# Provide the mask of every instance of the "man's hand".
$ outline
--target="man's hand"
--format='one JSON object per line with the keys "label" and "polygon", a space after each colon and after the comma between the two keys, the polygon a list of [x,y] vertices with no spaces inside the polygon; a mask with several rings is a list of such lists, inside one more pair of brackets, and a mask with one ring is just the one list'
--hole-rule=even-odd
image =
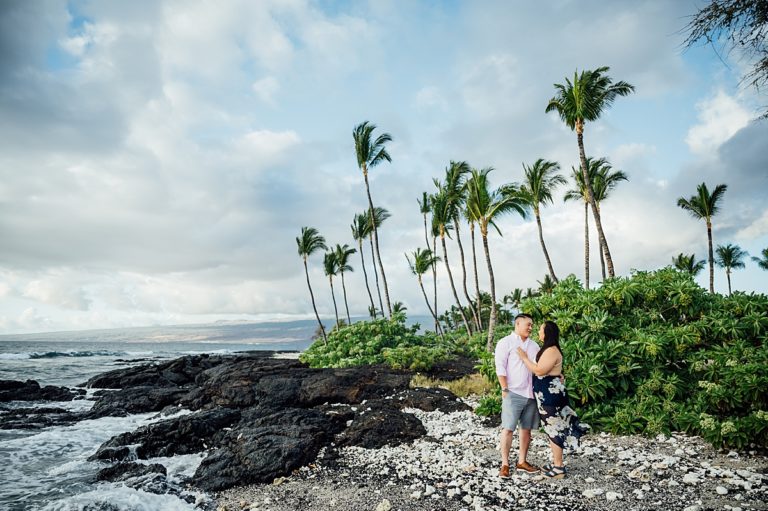
{"label": "man's hand", "polygon": [[517,349],[517,353],[519,357],[523,360],[527,360],[528,359],[528,355],[527,354],[522,348],[518,347]]}

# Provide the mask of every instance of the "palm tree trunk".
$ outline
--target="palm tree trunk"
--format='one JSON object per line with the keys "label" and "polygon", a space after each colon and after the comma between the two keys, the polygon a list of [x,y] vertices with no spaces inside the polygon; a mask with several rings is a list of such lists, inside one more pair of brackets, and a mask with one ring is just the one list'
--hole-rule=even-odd
{"label": "palm tree trunk", "polygon": [[[437,261],[435,261],[432,266],[433,274],[433,281],[434,303],[434,309],[436,313],[438,312],[437,289]],[[432,250],[433,254],[436,254],[436,243],[437,237],[433,235],[433,248]]]}
{"label": "palm tree trunk", "polygon": [[472,305],[472,301],[468,294],[467,285],[467,276],[463,246],[461,242],[460,236],[459,223],[457,219],[454,219],[454,225],[457,243],[459,248],[462,272],[462,282],[464,295],[468,303],[468,307],[472,313],[474,324],[479,330],[479,323],[475,308]]}
{"label": "palm tree trunk", "polygon": [[385,317],[381,292],[379,284],[378,272],[377,270],[376,261],[374,255],[374,250],[373,237],[372,232],[369,238],[372,254],[372,260],[375,278],[375,282],[379,301],[380,306],[379,310],[381,311],[382,317]]}
{"label": "palm tree trunk", "polygon": [[[375,311],[375,307],[372,294],[369,285],[365,264],[363,252],[363,248],[362,237],[358,241],[360,255],[361,257],[361,264],[364,276],[365,283],[371,306],[371,310]],[[375,313],[374,311],[373,315],[375,320]]]}
{"label": "palm tree trunk", "polygon": [[551,276],[556,285],[559,282],[556,276],[547,250],[545,244],[543,237],[543,232],[541,220],[540,215],[538,208],[534,210],[537,223],[540,241],[547,265]]}
{"label": "palm tree trunk", "polygon": [[344,273],[345,272],[341,272],[341,276],[344,300],[347,317],[348,320],[347,325],[351,325],[351,319],[348,307],[348,304],[345,284]]}
{"label": "palm tree trunk", "polygon": [[605,256],[609,277],[613,278],[615,275],[613,262],[604,233],[601,220],[600,213],[595,200],[592,184],[589,178],[583,140],[583,122],[577,124],[576,129],[582,173],[586,187],[588,199],[591,206],[597,229],[599,241]]}
{"label": "palm tree trunk", "polygon": [[337,303],[335,299],[335,296],[332,277],[329,277],[330,285],[335,313],[336,323],[336,327],[338,330],[339,326],[339,318],[338,314]]}
{"label": "palm tree trunk", "polygon": [[589,206],[587,202],[584,203],[585,217],[585,288],[588,289],[590,288],[589,282],[590,276],[590,270],[589,266],[590,262],[589,243],[589,230],[588,226],[589,212]]}
{"label": "palm tree trunk", "polygon": [[325,330],[323,325],[320,319],[317,311],[314,297],[309,278],[308,271],[307,260],[305,256],[304,263],[306,278],[311,298],[313,309],[320,328],[323,336],[324,342],[327,346],[327,338]]}
{"label": "palm tree trunk", "polygon": [[473,267],[474,273],[474,278],[476,290],[476,294],[477,298],[476,301],[478,324],[480,332],[483,328],[481,312],[482,311],[481,302],[481,297],[479,287],[479,282],[478,277],[476,253],[475,244],[475,226],[474,222],[470,222],[470,227],[472,250]]}
{"label": "palm tree trunk", "polygon": [[497,317],[496,308],[495,281],[493,270],[490,257],[487,236],[487,228],[485,229],[481,228],[481,232],[488,271],[489,275],[491,299],[491,308],[488,329],[488,334],[486,348],[489,353],[494,353],[494,330]]}
{"label": "palm tree trunk", "polygon": [[375,248],[375,252],[379,265],[379,270],[381,274],[383,287],[384,287],[384,295],[389,316],[390,318],[392,314],[387,283],[385,273],[381,259],[378,238],[377,226],[374,220],[374,208],[369,187],[367,167],[363,166],[363,171],[370,213],[371,221],[373,224],[373,237]]}
{"label": "palm tree trunk", "polygon": [[441,231],[441,240],[444,256],[444,260],[448,275],[452,291],[465,327],[469,335],[471,332],[471,330],[467,319],[459,299],[454,283],[448,259],[447,249],[444,236]]}
{"label": "palm tree trunk", "polygon": [[714,263],[713,250],[712,231],[712,227],[711,222],[707,220],[708,249],[709,263],[709,281],[710,293],[714,294]]}
{"label": "palm tree trunk", "polygon": [[435,321],[436,327],[436,332],[441,336],[439,337],[444,338],[444,334],[438,320],[435,312],[430,305],[429,300],[426,294],[423,284],[421,275],[418,276],[418,281],[424,298],[429,310]]}
{"label": "palm tree trunk", "polygon": [[[606,279],[606,267],[603,247],[601,244],[599,252],[602,278],[603,281],[607,280]],[[600,212],[600,205],[601,204],[597,203],[597,207],[599,214]]]}
{"label": "palm tree trunk", "polygon": [[726,273],[728,285],[728,292],[730,297],[732,295],[731,284],[731,276],[730,278],[731,273],[730,269],[726,269]]}
{"label": "palm tree trunk", "polygon": [[[423,215],[424,222],[424,226],[425,240],[427,249],[431,248],[430,247],[428,235],[428,230],[427,215],[425,212]],[[434,261],[432,265],[433,280],[435,281],[435,295],[436,293],[436,269]],[[434,313],[435,323],[435,330],[437,333],[439,326],[439,322],[436,315]],[[432,251],[433,255],[435,254],[434,249]],[[436,307],[436,297],[435,299],[435,309]]]}

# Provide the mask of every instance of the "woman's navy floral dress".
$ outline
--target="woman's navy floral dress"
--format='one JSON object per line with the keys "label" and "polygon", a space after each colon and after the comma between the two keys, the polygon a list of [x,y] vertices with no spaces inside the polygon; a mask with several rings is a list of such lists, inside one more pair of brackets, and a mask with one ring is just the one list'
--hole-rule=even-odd
{"label": "woman's navy floral dress", "polygon": [[585,423],[580,422],[575,412],[569,405],[569,400],[566,389],[559,376],[539,376],[533,375],[533,389],[540,415],[542,425],[546,433],[554,443],[570,453],[578,447],[580,437],[586,433],[591,427]]}

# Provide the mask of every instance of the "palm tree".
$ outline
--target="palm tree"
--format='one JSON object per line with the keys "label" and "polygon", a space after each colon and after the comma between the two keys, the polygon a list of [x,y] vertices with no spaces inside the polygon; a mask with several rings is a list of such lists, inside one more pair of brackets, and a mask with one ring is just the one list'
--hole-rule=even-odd
{"label": "palm tree", "polygon": [[404,314],[407,309],[406,305],[401,301],[397,301],[392,304],[392,306],[393,314],[397,314],[401,313]]}
{"label": "palm tree", "polygon": [[[426,192],[422,192],[422,199],[417,199],[420,208],[420,212],[423,216],[425,240],[428,250],[430,246],[429,239],[428,220],[427,215],[432,211],[430,195]],[[432,264],[432,271],[435,288],[435,296],[436,294],[436,259]],[[437,332],[439,321],[435,317],[435,328]],[[435,297],[435,308],[436,306],[436,295]]]}
{"label": "palm tree", "polygon": [[425,291],[422,278],[423,274],[439,260],[439,257],[434,255],[428,247],[427,249],[418,249],[412,253],[413,261],[406,255],[409,266],[413,274],[417,276],[418,282],[428,308],[435,321],[436,331],[442,338],[443,334],[436,312],[430,305],[429,300]]}
{"label": "palm tree", "polygon": [[327,344],[327,338],[325,330],[318,313],[309,277],[307,260],[310,255],[319,250],[327,250],[324,237],[318,233],[317,229],[310,227],[302,227],[300,236],[295,239],[298,247],[298,254],[302,257],[304,265],[307,283],[311,298],[313,309],[315,314],[325,343]]}
{"label": "palm tree", "polygon": [[502,302],[506,305],[512,305],[514,309],[519,310],[520,303],[523,298],[523,291],[519,288],[515,288],[511,293],[506,295],[502,298]]}
{"label": "palm tree", "polygon": [[[373,211],[373,225],[371,225],[369,221],[368,235],[372,253],[373,255],[375,253],[374,240],[374,232],[373,227],[375,226],[377,230],[387,218],[388,219],[391,215],[388,210],[382,207],[375,207]],[[380,306],[379,310],[381,311],[383,317],[385,317],[384,308],[379,281],[377,268],[375,259],[372,255],[372,260],[375,278],[375,283]]]}
{"label": "palm tree", "polygon": [[376,256],[381,274],[388,314],[392,314],[386,278],[380,255],[378,236],[378,229],[375,223],[374,214],[374,207],[369,186],[368,173],[370,169],[384,161],[391,162],[391,158],[385,147],[386,143],[393,140],[390,134],[384,133],[373,139],[373,132],[377,127],[366,121],[353,128],[353,136],[358,166],[363,172],[369,206],[369,212],[373,226],[373,238]]}
{"label": "palm tree", "polygon": [[677,205],[688,212],[696,219],[704,219],[706,223],[708,239],[709,282],[710,292],[714,294],[714,263],[711,219],[719,211],[719,207],[718,203],[722,198],[728,186],[724,184],[717,185],[710,195],[705,183],[701,183],[697,188],[697,194],[687,199],[682,197],[678,199]]}
{"label": "palm tree", "polygon": [[[584,234],[585,246],[584,250],[585,272],[585,288],[589,290],[590,284],[590,268],[589,225],[589,203],[587,189],[582,172],[574,167],[572,167],[572,177],[575,183],[575,187],[567,191],[564,196],[564,201],[576,200],[583,199],[584,207],[584,216],[585,220],[584,225]],[[594,182],[594,178],[598,168],[597,161],[604,161],[604,159],[593,161],[591,157],[587,158],[588,177],[591,182]]]}
{"label": "palm tree", "polygon": [[[611,164],[605,159],[601,157],[594,179],[593,186],[593,191],[598,211],[602,216],[601,207],[601,203],[608,198],[619,182],[628,180],[627,174],[620,170],[614,170]],[[605,262],[604,253],[601,249],[600,254],[600,260],[603,281],[606,277],[606,267]]]}
{"label": "palm tree", "polygon": [[482,314],[481,315],[482,307],[481,294],[480,292],[478,274],[475,241],[475,228],[476,222],[471,216],[470,212],[465,207],[464,216],[468,223],[470,228],[471,243],[472,251],[473,270],[476,296],[476,304],[478,324],[479,331],[483,329]]}
{"label": "palm tree", "polygon": [[338,273],[341,275],[345,308],[347,316],[347,324],[352,325],[349,311],[344,276],[345,272],[352,272],[353,268],[349,264],[349,256],[357,252],[355,248],[350,248],[347,244],[341,245],[337,244],[334,250],[334,254],[336,259],[337,269]]}
{"label": "palm tree", "polygon": [[612,259],[604,233],[600,215],[588,175],[586,156],[583,140],[583,135],[586,121],[596,121],[605,109],[612,105],[618,96],[625,96],[634,91],[634,86],[622,81],[614,83],[610,77],[605,74],[610,70],[608,66],[574,73],[573,82],[566,78],[566,84],[554,84],[557,93],[548,103],[545,112],[556,111],[567,126],[576,132],[582,173],[587,187],[588,200],[591,206],[597,229],[600,243],[607,263],[609,276],[614,277],[615,273]]}
{"label": "palm tree", "polygon": [[371,225],[368,215],[364,213],[360,214],[356,214],[350,227],[352,232],[353,239],[358,242],[358,247],[361,259],[361,266],[363,271],[366,289],[369,297],[370,303],[369,311],[372,311],[371,317],[375,319],[375,306],[369,284],[368,280],[363,251],[363,240],[370,235]]}
{"label": "palm tree", "polygon": [[732,294],[731,289],[731,276],[732,269],[737,269],[746,267],[743,260],[749,255],[746,251],[742,250],[738,245],[732,245],[730,243],[724,246],[720,244],[716,249],[716,261],[718,265],[726,270],[729,296]]}
{"label": "palm tree", "polygon": [[[437,254],[437,239],[440,234],[440,230],[437,224],[434,220],[434,213],[432,216],[431,227],[432,245],[431,249],[433,254]],[[437,283],[438,279],[437,270],[437,260],[433,264],[433,307],[436,313],[438,310],[438,304]],[[430,204],[432,209],[432,200],[434,199],[434,195],[430,195]]]}
{"label": "palm tree", "polygon": [[492,226],[501,234],[494,222],[505,213],[516,212],[523,218],[527,217],[526,202],[520,195],[519,185],[515,184],[505,185],[495,190],[489,190],[488,174],[494,169],[489,167],[478,171],[473,169],[470,178],[467,183],[467,208],[470,218],[477,222],[481,233],[489,276],[491,297],[491,306],[486,347],[489,352],[493,352],[494,346],[494,330],[497,317],[495,282],[488,244],[488,225]]}
{"label": "palm tree", "polygon": [[549,161],[539,158],[531,167],[523,163],[524,175],[524,180],[521,190],[522,195],[533,210],[537,223],[540,241],[548,268],[553,281],[558,283],[544,240],[540,212],[540,206],[552,203],[552,193],[556,187],[566,183],[565,177],[557,173],[561,168],[557,162]]}
{"label": "palm tree", "polygon": [[465,175],[471,171],[470,166],[464,161],[457,162],[452,160],[446,170],[446,175],[444,188],[450,199],[452,220],[457,243],[459,248],[462,273],[462,285],[465,299],[466,299],[473,317],[474,324],[479,331],[480,325],[479,314],[472,305],[472,301],[468,294],[467,285],[467,276],[464,252],[460,234],[460,220],[462,216],[462,212],[466,197]]}
{"label": "palm tree", "polygon": [[752,257],[752,260],[756,262],[760,268],[764,270],[768,270],[768,248],[764,248],[761,252],[761,257]]}
{"label": "palm tree", "polygon": [[695,254],[686,255],[681,253],[672,258],[672,263],[676,270],[687,272],[695,277],[703,270],[706,264],[704,260],[696,260]]}
{"label": "palm tree", "polygon": [[451,202],[451,196],[442,189],[432,197],[433,217],[433,224],[438,230],[443,250],[443,259],[447,271],[452,292],[468,334],[472,333],[470,326],[465,314],[457,293],[448,259],[447,247],[445,240],[446,233],[450,226],[453,212]]}
{"label": "palm tree", "polygon": [[324,269],[325,275],[329,277],[329,279],[332,296],[335,313],[336,323],[336,328],[339,329],[339,319],[333,284],[333,277],[337,275],[338,269],[338,264],[335,252],[329,251],[324,254]]}
{"label": "palm tree", "polygon": [[536,282],[540,285],[539,292],[543,294],[550,294],[553,292],[556,282],[551,278],[549,274],[545,274],[543,280]]}

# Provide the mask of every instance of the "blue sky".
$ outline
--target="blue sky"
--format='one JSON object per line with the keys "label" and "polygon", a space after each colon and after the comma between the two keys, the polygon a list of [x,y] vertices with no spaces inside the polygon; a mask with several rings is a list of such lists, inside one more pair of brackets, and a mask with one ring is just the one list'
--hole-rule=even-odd
{"label": "blue sky", "polygon": [[[559,161],[566,176],[577,162],[575,136],[544,106],[555,91],[552,86],[579,69],[610,65],[612,78],[633,83],[637,93],[617,101],[601,120],[586,127],[587,154],[606,157],[630,176],[603,205],[605,229],[619,273],[663,267],[679,252],[706,254],[706,228],[674,205],[678,197],[692,195],[698,182],[729,184],[722,212],[715,220],[715,244],[736,243],[754,255],[768,245],[766,122],[752,122],[765,98],[737,85],[746,63],[731,57],[725,63],[707,46],[683,52],[683,26],[698,4],[685,1],[610,2],[560,0],[555,2],[315,2],[296,0],[229,2],[4,2],[0,8],[0,271],[0,333],[308,316],[312,312],[294,239],[303,225],[316,226],[330,243],[353,243],[348,231],[353,215],[366,207],[364,186],[354,158],[351,129],[368,119],[395,138],[389,147],[393,162],[372,170],[373,200],[393,213],[381,232],[382,254],[393,298],[405,302],[412,313],[427,313],[403,255],[424,244],[417,200],[451,160],[465,160],[475,167],[494,166],[493,184],[521,180],[523,164],[543,158]],[[534,222],[510,217],[500,223],[504,236],[490,239],[499,294],[536,285],[546,272]],[[558,275],[583,274],[583,223],[580,206],[562,203],[561,189],[554,205],[543,210],[544,235]],[[732,276],[735,289],[766,292],[768,275],[751,261]],[[367,300],[357,257],[347,283],[352,314],[366,314]],[[334,314],[318,256],[311,271],[321,315]],[[716,290],[726,291],[725,275],[716,269]],[[440,302],[449,303],[449,289],[443,276]],[[593,252],[592,277],[600,274]]]}

